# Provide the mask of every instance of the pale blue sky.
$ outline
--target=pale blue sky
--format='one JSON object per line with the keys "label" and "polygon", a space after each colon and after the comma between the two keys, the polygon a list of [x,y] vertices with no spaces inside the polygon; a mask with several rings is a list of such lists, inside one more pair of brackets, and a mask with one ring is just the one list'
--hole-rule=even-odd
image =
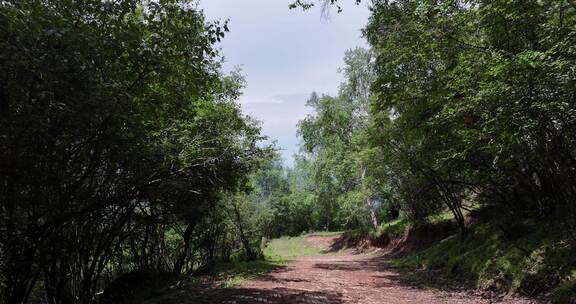
{"label": "pale blue sky", "polygon": [[301,10],[289,10],[288,5],[294,0],[203,0],[200,4],[209,20],[230,18],[230,29],[220,46],[226,61],[224,68],[230,70],[237,66],[241,68],[247,80],[247,87],[240,101],[244,112],[262,121],[264,134],[276,141],[286,164],[292,166],[292,155],[298,151],[297,122],[311,112],[304,104],[312,92],[335,94],[343,77],[336,71],[342,66],[344,51],[355,47],[366,45],[360,31],[367,21],[370,12],[365,5],[357,6],[345,3],[343,13],[332,12],[328,18],[322,17],[320,6],[305,12]]}

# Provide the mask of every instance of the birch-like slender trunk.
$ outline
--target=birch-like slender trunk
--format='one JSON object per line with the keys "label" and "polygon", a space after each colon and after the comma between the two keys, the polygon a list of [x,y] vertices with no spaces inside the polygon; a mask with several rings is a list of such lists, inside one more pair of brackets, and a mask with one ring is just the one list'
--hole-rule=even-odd
{"label": "birch-like slender trunk", "polygon": [[365,183],[366,170],[367,170],[365,166],[362,166],[361,180],[363,192],[365,196],[365,199],[364,199],[367,210],[368,209],[370,216],[371,222],[375,230],[379,229],[378,228],[378,221],[374,204],[374,202],[370,196],[368,192],[368,190]]}

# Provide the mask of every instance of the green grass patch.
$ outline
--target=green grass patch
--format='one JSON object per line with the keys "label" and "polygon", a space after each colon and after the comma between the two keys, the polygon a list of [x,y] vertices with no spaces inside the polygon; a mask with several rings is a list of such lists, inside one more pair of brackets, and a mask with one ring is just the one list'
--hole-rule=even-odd
{"label": "green grass patch", "polygon": [[[410,224],[406,218],[398,218],[398,219],[387,222],[380,224],[377,230],[371,233],[371,237],[379,237],[385,234],[392,238],[403,235],[406,231]],[[444,211],[437,214],[431,215],[426,218],[425,223],[430,224],[438,224],[453,221],[453,214],[449,211]],[[469,212],[463,211],[465,215]]]}
{"label": "green grass patch", "polygon": [[386,223],[382,223],[375,232],[375,237],[378,237],[384,234],[388,234],[391,237],[399,236],[405,233],[406,229],[407,228],[409,224],[407,220],[403,219],[397,219]]}
{"label": "green grass patch", "polygon": [[[576,245],[568,239],[563,226],[556,221],[539,222],[531,220],[506,219],[494,214],[494,219],[474,227],[467,236],[454,235],[425,250],[416,253],[404,258],[390,261],[390,265],[413,275],[435,273],[460,285],[465,282],[472,287],[501,292],[513,292],[527,296],[537,296],[548,295],[558,303],[569,303],[566,299],[576,302]],[[433,287],[438,280],[432,279],[428,284]]]}
{"label": "green grass patch", "polygon": [[[437,214],[434,214],[427,217],[427,222],[432,224],[439,223],[447,221],[452,221],[454,218],[454,214],[450,211],[444,211]],[[467,215],[469,211],[463,210],[462,210],[462,214]]]}
{"label": "green grass patch", "polygon": [[223,263],[219,264],[213,268],[212,273],[215,276],[219,286],[223,288],[232,287],[238,285],[247,280],[253,279],[261,275],[279,268],[284,264],[282,260],[257,260],[259,261]]}
{"label": "green grass patch", "polygon": [[276,239],[270,241],[263,250],[266,260],[280,262],[294,259],[298,257],[316,255],[322,254],[322,250],[321,248],[309,245],[305,241],[307,234],[302,236],[294,237],[284,237]]}
{"label": "green grass patch", "polygon": [[306,243],[306,238],[311,235],[320,236],[335,236],[341,234],[341,232],[321,232],[295,237],[283,237],[269,241],[263,249],[264,259],[262,260],[246,262],[241,261],[225,263],[220,263],[211,268],[207,275],[189,278],[184,282],[173,292],[169,292],[163,295],[145,302],[145,304],[153,304],[176,303],[181,299],[184,293],[187,299],[195,300],[199,303],[208,303],[217,298],[221,290],[239,285],[245,281],[253,279],[264,274],[283,267],[289,261],[299,257],[317,255],[323,254],[323,249]]}
{"label": "green grass patch", "polygon": [[363,231],[358,229],[353,229],[355,230],[349,230],[345,232],[342,234],[345,239],[349,240],[353,240],[361,238],[365,236],[366,236],[366,232]]}

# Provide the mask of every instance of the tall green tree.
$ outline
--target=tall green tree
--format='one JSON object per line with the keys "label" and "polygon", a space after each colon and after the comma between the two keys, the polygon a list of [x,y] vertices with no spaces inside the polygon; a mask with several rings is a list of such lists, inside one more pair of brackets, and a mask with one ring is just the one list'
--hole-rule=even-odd
{"label": "tall green tree", "polygon": [[[216,255],[214,243],[200,243],[201,250],[190,244],[201,230],[212,236],[221,235],[218,225],[207,226],[221,192],[237,190],[263,153],[257,142],[261,139],[257,124],[244,116],[235,101],[243,84],[236,74],[226,77],[219,72],[218,55],[213,44],[223,37],[227,25],[207,22],[193,1],[168,0],[159,2],[133,0],[113,1],[87,0],[27,1],[0,2],[0,169],[0,194],[1,292],[3,304],[25,303],[40,279],[49,303],[94,303],[96,291],[102,289],[104,272],[109,278],[140,267],[156,270],[182,270],[182,260],[173,265],[164,259],[165,229],[181,223],[185,225],[181,246],[176,246],[187,265],[198,265]],[[192,251],[203,252],[202,259],[196,261]],[[126,260],[130,261],[128,267],[119,267]],[[133,254],[129,260],[124,257],[127,251]],[[204,230],[196,227],[212,227]]]}
{"label": "tall green tree", "polygon": [[314,191],[317,196],[318,205],[323,207],[326,224],[324,228],[331,229],[338,227],[377,229],[381,215],[378,210],[385,202],[386,183],[382,175],[382,168],[374,160],[374,151],[369,141],[370,137],[369,128],[373,122],[369,109],[373,96],[370,89],[375,77],[372,67],[374,63],[371,51],[359,48],[346,52],[342,72],[346,80],[341,86],[338,97],[312,95],[308,103],[316,113],[299,122],[299,133],[303,139],[303,149],[309,156],[312,164],[310,176],[314,184]]}
{"label": "tall green tree", "polygon": [[427,185],[431,196],[444,203],[453,213],[463,229],[462,201],[473,192],[489,197],[492,202],[498,201],[520,214],[551,214],[573,209],[572,191],[573,177],[573,137],[574,55],[567,46],[573,44],[575,14],[574,5],[563,1],[540,2],[536,1],[374,1],[372,17],[365,33],[377,54],[376,68],[378,77],[374,89],[377,99],[373,104],[373,112],[379,121],[377,125],[388,133],[375,141],[393,156],[400,172],[410,172],[408,181],[420,181]]}

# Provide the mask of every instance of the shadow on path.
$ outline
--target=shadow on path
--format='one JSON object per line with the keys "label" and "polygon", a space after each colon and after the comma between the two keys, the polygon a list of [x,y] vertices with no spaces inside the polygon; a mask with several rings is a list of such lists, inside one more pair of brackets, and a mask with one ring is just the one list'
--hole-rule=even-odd
{"label": "shadow on path", "polygon": [[475,294],[463,288],[453,288],[441,280],[437,273],[427,272],[428,282],[423,282],[421,276],[416,279],[413,275],[416,271],[404,271],[390,267],[385,256],[348,255],[344,255],[303,257],[284,266],[244,282],[237,287],[212,289],[182,290],[169,301],[160,301],[153,304],[257,304],[261,303],[280,304],[403,304],[430,303],[457,304],[478,304],[499,303],[520,304],[537,303],[537,301],[511,298],[485,298],[480,294]]}
{"label": "shadow on path", "polygon": [[473,289],[464,282],[457,282],[445,279],[436,270],[420,270],[410,269],[410,270],[391,267],[387,262],[388,258],[385,256],[375,256],[358,259],[314,263],[314,267],[319,269],[345,272],[344,276],[355,276],[355,273],[370,273],[376,283],[371,285],[376,288],[396,286],[413,289],[433,289],[448,292],[452,292],[473,291]]}
{"label": "shadow on path", "polygon": [[222,304],[250,304],[259,303],[282,304],[338,304],[345,303],[342,298],[342,294],[333,292],[309,291],[299,289],[281,288],[266,289],[252,288],[232,288],[219,290],[217,293],[207,293],[190,303],[199,304],[217,303]]}

